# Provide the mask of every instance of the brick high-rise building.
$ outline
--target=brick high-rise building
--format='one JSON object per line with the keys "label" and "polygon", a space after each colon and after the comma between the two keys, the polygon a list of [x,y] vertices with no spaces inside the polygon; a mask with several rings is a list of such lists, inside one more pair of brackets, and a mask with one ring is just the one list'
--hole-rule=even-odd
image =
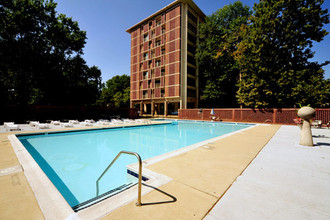
{"label": "brick high-rise building", "polygon": [[198,106],[198,65],[194,59],[197,42],[197,25],[204,20],[205,15],[192,0],[177,0],[175,1],[127,30],[131,35],[131,76],[130,93],[131,107],[139,107],[141,115],[158,116],[163,116],[176,115],[179,109],[193,108]]}

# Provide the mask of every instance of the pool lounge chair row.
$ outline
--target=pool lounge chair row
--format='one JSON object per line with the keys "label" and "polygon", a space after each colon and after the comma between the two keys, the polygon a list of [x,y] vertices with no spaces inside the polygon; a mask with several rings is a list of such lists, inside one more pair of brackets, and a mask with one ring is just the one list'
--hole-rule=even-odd
{"label": "pool lounge chair row", "polygon": [[[72,127],[77,126],[77,127],[81,126],[85,127],[86,126],[102,126],[109,125],[130,124],[151,124],[150,120],[142,119],[138,119],[134,120],[130,119],[122,119],[124,120],[116,119],[112,119],[111,121],[102,119],[96,122],[93,120],[87,120],[80,122],[77,120],[69,120],[68,122],[52,121],[49,123],[41,123],[38,121],[30,121],[29,124],[30,126],[35,128],[38,129],[49,129],[50,125],[55,126],[60,126],[64,128],[67,127]],[[13,122],[5,122],[4,124],[4,128],[8,131],[16,130],[20,130],[22,129],[18,125]]]}
{"label": "pool lounge chair row", "polygon": [[[103,119],[98,120],[97,122],[91,119],[87,119],[81,122],[77,120],[69,120],[68,122],[52,121],[51,120],[50,125],[65,127],[81,126],[85,127],[86,126],[100,126],[109,125],[128,124],[149,124],[150,122],[149,120],[143,119],[138,119],[134,120],[130,119],[122,119],[124,120],[116,119],[112,119],[111,121]],[[50,126],[46,127],[48,125],[46,124],[42,124],[37,121],[30,121],[30,126],[42,129],[44,128],[50,128],[48,127]]]}

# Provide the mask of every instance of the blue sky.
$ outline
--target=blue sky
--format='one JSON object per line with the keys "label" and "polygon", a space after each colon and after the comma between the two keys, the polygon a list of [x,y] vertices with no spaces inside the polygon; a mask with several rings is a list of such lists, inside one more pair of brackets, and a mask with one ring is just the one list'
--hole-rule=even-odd
{"label": "blue sky", "polygon": [[[81,30],[86,30],[88,39],[84,49],[84,57],[89,66],[96,65],[102,72],[102,81],[104,82],[116,75],[130,74],[130,35],[125,31],[140,21],[174,1],[175,0],[92,0],[54,0],[57,4],[57,12],[65,14],[69,17],[78,22]],[[207,16],[226,5],[235,2],[235,0],[193,0]],[[320,63],[330,59],[330,34],[328,34],[321,43],[314,43],[313,50],[316,52],[313,60],[318,61]],[[259,0],[241,0],[243,4],[252,7]],[[325,79],[330,78],[330,64],[325,67]],[[322,6],[330,11],[330,1],[326,0]],[[330,24],[326,24],[325,29],[330,33]]]}

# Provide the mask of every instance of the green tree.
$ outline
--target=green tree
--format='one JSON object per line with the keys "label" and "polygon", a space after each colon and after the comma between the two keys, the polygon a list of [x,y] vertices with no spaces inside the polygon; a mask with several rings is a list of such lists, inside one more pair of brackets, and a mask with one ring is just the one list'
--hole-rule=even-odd
{"label": "green tree", "polygon": [[[85,62],[81,57],[86,40],[86,32],[79,29],[78,23],[62,14],[56,12],[56,4],[52,1],[37,0],[33,1],[29,0],[3,0],[0,4],[0,98],[3,104],[64,104],[69,103],[84,104],[95,103],[96,96],[92,102],[91,98],[83,99],[82,96],[87,94],[78,92],[85,89],[94,91],[97,86],[99,94],[100,87],[100,72],[96,74],[96,79],[90,80],[89,74],[95,75],[95,68],[89,69]],[[96,80],[99,85],[95,86],[95,81]]]}
{"label": "green tree", "polygon": [[313,42],[320,42],[328,33],[323,29],[323,25],[329,23],[329,15],[327,10],[322,9],[323,0],[261,0],[254,7],[255,14],[251,17],[249,25],[241,27],[241,35],[244,40],[238,45],[238,49],[234,54],[236,59],[239,63],[241,70],[241,80],[238,85],[240,89],[237,95],[238,101],[248,107],[292,107],[296,104],[300,103],[304,105],[309,104],[316,107],[329,100],[329,89],[323,77],[324,73],[322,66],[328,63],[320,64],[308,61],[313,57],[314,53],[312,50]]}
{"label": "green tree", "polygon": [[101,96],[98,102],[100,104],[110,107],[120,108],[129,107],[130,101],[130,77],[124,74],[125,75],[118,76],[120,75],[117,75],[108,80],[102,90]]}
{"label": "green tree", "polygon": [[218,107],[232,107],[237,105],[235,97],[237,90],[236,83],[239,77],[239,67],[233,55],[237,48],[237,45],[241,40],[239,33],[241,25],[246,24],[251,13],[248,7],[237,1],[218,10],[210,16],[206,16],[205,23],[200,24],[198,37],[199,41],[199,45],[196,51],[196,58],[199,64],[200,70],[200,81],[201,101],[203,106]]}
{"label": "green tree", "polygon": [[101,72],[96,66],[88,67],[85,60],[79,55],[67,60],[67,65],[65,68],[64,76],[65,96],[68,97],[65,104],[78,105],[83,104],[88,105],[95,104],[100,96],[101,92]]}

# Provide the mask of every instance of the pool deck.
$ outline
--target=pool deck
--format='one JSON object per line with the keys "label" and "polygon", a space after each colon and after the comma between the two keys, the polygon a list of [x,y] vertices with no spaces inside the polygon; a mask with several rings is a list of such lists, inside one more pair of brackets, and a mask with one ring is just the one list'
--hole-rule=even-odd
{"label": "pool deck", "polygon": [[[207,144],[195,149],[145,167],[150,170],[170,177],[173,180],[142,196],[143,207],[135,207],[135,201],[121,207],[106,215],[102,219],[204,219],[257,219],[330,219],[330,129],[312,129],[315,147],[306,147],[298,145],[299,141],[299,129],[294,126],[260,125],[255,127]],[[12,148],[7,136],[14,133],[0,133],[0,219],[45,219],[43,214]],[[74,219],[78,219],[78,216],[70,216]],[[141,187],[151,187],[145,185]]]}

